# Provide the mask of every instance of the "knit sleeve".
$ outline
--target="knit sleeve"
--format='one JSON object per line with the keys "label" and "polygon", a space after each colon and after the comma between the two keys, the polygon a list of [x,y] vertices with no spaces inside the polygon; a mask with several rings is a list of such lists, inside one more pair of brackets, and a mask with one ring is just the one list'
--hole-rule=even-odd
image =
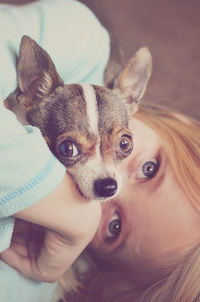
{"label": "knit sleeve", "polygon": [[86,82],[98,85],[103,85],[103,80],[104,70],[107,64],[110,52],[110,42],[108,33],[95,16],[87,7],[78,1],[70,0],[41,0],[22,6],[8,6],[2,9],[0,4],[0,95],[4,100],[10,93],[14,92],[17,86],[16,65],[19,49],[21,39],[23,35],[28,35],[49,53],[58,71],[65,83]]}
{"label": "knit sleeve", "polygon": [[9,247],[14,224],[13,214],[22,210],[40,200],[49,194],[58,186],[65,174],[65,168],[54,156],[50,151],[38,128],[29,126],[23,127],[17,121],[13,113],[4,108],[0,108],[0,177],[1,181],[0,186],[0,252]]}

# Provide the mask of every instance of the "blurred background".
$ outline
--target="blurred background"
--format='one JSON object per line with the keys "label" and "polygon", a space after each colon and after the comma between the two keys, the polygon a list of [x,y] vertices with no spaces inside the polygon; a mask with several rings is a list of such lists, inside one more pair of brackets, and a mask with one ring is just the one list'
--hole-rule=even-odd
{"label": "blurred background", "polygon": [[[111,37],[112,47],[111,60],[114,64],[116,70],[126,64],[131,56],[142,46],[148,46],[152,54],[153,60],[153,70],[152,77],[143,100],[145,102],[153,102],[163,104],[179,110],[193,117],[200,119],[200,16],[200,0],[91,0],[82,0],[82,2],[91,8],[110,33]],[[18,0],[0,0],[0,3],[27,3],[32,1]]]}

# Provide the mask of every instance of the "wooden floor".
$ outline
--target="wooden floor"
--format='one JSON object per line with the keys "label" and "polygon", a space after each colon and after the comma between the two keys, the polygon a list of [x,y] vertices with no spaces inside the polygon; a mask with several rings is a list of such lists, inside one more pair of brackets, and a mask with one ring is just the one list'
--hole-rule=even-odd
{"label": "wooden floor", "polygon": [[[138,48],[145,45],[149,47],[152,53],[153,59],[153,73],[144,101],[156,102],[168,105],[172,107],[180,110],[192,116],[200,119],[200,0],[137,0],[81,0],[93,9],[102,22],[110,31],[114,47],[112,55],[115,60],[121,65],[125,64]],[[0,0],[0,2],[21,3],[30,1],[20,0],[8,1]]]}

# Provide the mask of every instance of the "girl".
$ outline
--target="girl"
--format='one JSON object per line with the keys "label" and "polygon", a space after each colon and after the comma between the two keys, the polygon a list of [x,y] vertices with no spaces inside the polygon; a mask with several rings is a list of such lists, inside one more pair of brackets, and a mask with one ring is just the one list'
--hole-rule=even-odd
{"label": "girl", "polygon": [[133,152],[121,165],[120,170],[124,177],[124,185],[123,189],[118,197],[102,205],[103,212],[102,219],[95,236],[87,250],[85,261],[90,266],[88,270],[80,271],[80,265],[74,267],[75,273],[81,285],[78,292],[70,292],[66,295],[67,301],[74,302],[80,301],[113,302],[199,302],[200,290],[200,231],[200,126],[199,122],[166,108],[155,105],[149,105],[141,104],[130,122],[130,127],[133,134],[134,148]]}

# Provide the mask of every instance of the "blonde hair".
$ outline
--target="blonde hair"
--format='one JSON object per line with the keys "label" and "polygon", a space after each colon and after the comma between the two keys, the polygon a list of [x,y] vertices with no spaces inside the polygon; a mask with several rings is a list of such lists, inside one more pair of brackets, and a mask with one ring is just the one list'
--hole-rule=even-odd
{"label": "blonde hair", "polygon": [[171,274],[162,280],[154,284],[145,291],[137,302],[196,302],[200,302],[200,243],[198,245],[191,249],[188,255],[184,258],[179,261],[174,269]]}
{"label": "blonde hair", "polygon": [[[196,302],[200,301],[200,242],[194,246],[189,248],[172,267],[161,270],[160,276],[155,282],[154,273],[152,268],[152,275],[144,276],[144,284],[137,281],[137,276],[134,278],[121,268],[118,268],[108,263],[104,263],[101,259],[89,257],[88,262],[91,266],[89,271],[83,274],[79,274],[81,284],[85,284],[85,287],[81,287],[79,292],[75,292],[67,293],[66,296],[70,302],[148,302]],[[172,110],[157,105],[141,104],[138,111],[133,115],[156,131],[160,137],[178,182],[196,210],[200,212],[200,123],[194,120]],[[145,284],[147,278],[154,281]]]}

